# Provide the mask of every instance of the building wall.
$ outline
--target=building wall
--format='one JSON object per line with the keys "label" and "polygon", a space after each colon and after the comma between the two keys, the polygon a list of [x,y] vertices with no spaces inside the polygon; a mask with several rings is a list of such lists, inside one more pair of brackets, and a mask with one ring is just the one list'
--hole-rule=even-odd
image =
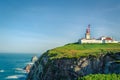
{"label": "building wall", "polygon": [[80,44],[85,43],[118,43],[118,41],[108,40],[92,40],[83,39],[79,40],[79,43],[82,43]]}
{"label": "building wall", "polygon": [[118,43],[118,41],[108,40],[103,40],[104,43]]}
{"label": "building wall", "polygon": [[81,43],[103,43],[102,40],[88,40],[84,39],[79,42]]}

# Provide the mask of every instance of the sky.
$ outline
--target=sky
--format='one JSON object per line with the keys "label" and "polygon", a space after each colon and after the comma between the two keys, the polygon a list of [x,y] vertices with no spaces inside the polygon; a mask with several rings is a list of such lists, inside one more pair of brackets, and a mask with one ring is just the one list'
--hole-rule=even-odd
{"label": "sky", "polygon": [[120,0],[0,0],[0,52],[17,53],[42,53],[46,51],[47,50],[70,43],[77,42],[79,38],[83,38],[85,34],[85,30],[89,23],[91,26],[91,36],[94,38],[98,38],[101,36],[110,36],[117,40],[120,40],[120,12]]}

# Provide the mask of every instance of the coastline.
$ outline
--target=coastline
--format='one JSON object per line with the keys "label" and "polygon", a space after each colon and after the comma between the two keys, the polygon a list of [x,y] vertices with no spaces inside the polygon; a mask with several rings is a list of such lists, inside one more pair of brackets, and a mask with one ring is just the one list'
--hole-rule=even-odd
{"label": "coastline", "polygon": [[22,54],[12,53],[5,53],[7,54],[3,53],[0,53],[0,62],[1,60],[0,65],[0,80],[7,80],[5,79],[9,80],[13,79],[11,80],[25,80],[26,77],[28,73],[27,74],[25,70],[24,69],[24,68],[26,65],[31,63],[31,58],[32,58],[34,54],[24,54],[20,53]]}

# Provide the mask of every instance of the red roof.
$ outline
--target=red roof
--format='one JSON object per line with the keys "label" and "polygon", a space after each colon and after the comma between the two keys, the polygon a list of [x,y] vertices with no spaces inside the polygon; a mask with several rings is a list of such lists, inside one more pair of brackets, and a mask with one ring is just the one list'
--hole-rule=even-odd
{"label": "red roof", "polygon": [[114,40],[112,38],[108,37],[106,37],[105,40]]}

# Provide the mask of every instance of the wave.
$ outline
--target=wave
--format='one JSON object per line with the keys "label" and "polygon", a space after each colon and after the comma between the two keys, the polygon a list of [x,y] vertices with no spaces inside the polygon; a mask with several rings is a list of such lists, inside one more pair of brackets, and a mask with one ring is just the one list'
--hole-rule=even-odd
{"label": "wave", "polygon": [[4,70],[0,70],[0,72],[4,72]]}
{"label": "wave", "polygon": [[26,75],[11,75],[13,76],[9,76],[4,79],[17,79],[22,78],[26,78]]}
{"label": "wave", "polygon": [[17,73],[28,73],[24,70],[20,70],[22,71],[14,71]]}
{"label": "wave", "polygon": [[15,68],[15,70],[20,71],[24,69],[21,68]]}
{"label": "wave", "polygon": [[22,68],[15,68],[15,72],[20,73],[27,73],[26,70],[25,70]]}
{"label": "wave", "polygon": [[28,62],[24,64],[28,64],[33,65],[35,63],[31,62]]}

